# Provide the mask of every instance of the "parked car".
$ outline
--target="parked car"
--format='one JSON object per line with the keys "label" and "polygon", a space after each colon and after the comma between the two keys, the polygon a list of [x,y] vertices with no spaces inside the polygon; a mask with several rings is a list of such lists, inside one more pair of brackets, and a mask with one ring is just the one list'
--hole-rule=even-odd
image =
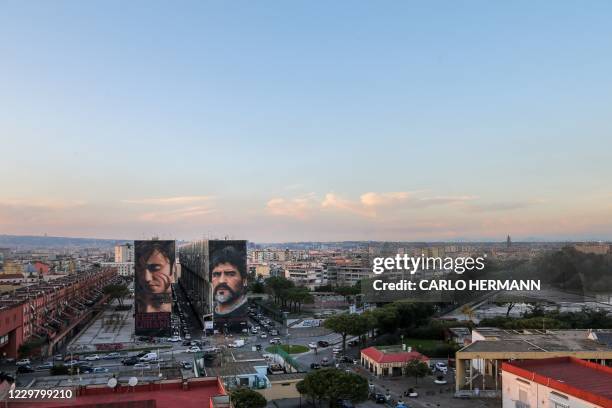
{"label": "parked car", "polygon": [[386,403],[386,399],[384,394],[379,393],[375,393],[377,394],[374,394],[373,399],[377,404],[384,404]]}
{"label": "parked car", "polygon": [[260,336],[260,338],[264,339],[267,338],[267,334],[265,333],[261,333]]}
{"label": "parked car", "polygon": [[311,349],[315,349],[317,348],[317,344],[313,342],[312,342],[308,344],[308,347]]}
{"label": "parked car", "polygon": [[93,367],[85,365],[77,365],[75,368],[81,373],[92,373],[93,371]]}
{"label": "parked car", "polygon": [[47,362],[43,364],[38,366],[37,367],[38,370],[44,370],[51,369],[53,366],[53,362]]}
{"label": "parked car", "polygon": [[62,355],[60,354],[58,354],[54,356],[54,361],[63,361],[64,359]]}
{"label": "parked car", "polygon": [[179,342],[181,341],[181,337],[177,335],[175,335],[171,337],[167,340],[170,342]]}
{"label": "parked car", "polygon": [[188,349],[184,351],[187,353],[194,353],[199,352],[201,351],[200,347],[196,346],[193,346]]}
{"label": "parked car", "polygon": [[30,359],[25,358],[27,359],[22,359],[16,362],[16,366],[18,367],[23,366],[30,366],[31,364],[31,363]]}
{"label": "parked car", "polygon": [[138,363],[134,364],[133,368],[136,369],[149,369],[152,367],[149,364],[140,362],[142,363]]}
{"label": "parked car", "polygon": [[19,374],[28,373],[33,373],[35,370],[29,365],[20,365],[18,366],[17,367],[17,371],[15,371]]}
{"label": "parked car", "polygon": [[100,356],[96,354],[92,355],[89,355],[85,357],[85,360],[88,361],[96,361],[100,360]]}
{"label": "parked car", "polygon": [[108,368],[104,367],[95,367],[92,372],[95,374],[100,373],[105,373],[109,372]]}
{"label": "parked car", "polygon": [[347,343],[349,347],[354,347],[358,345],[359,343],[360,342],[356,340],[352,340]]}
{"label": "parked car", "polygon": [[326,367],[330,365],[329,359],[327,358],[323,358],[321,362],[321,366]]}
{"label": "parked car", "polygon": [[320,369],[321,367],[321,365],[317,363],[311,363],[310,368],[313,369]]}
{"label": "parked car", "polygon": [[181,364],[182,368],[188,370],[192,369],[193,367],[192,363],[191,362],[183,361]]}
{"label": "parked car", "polygon": [[342,350],[342,348],[340,347],[335,347],[332,349],[333,353],[340,353]]}
{"label": "parked car", "polygon": [[104,359],[115,359],[120,358],[120,353],[116,352],[111,352],[102,357]]}
{"label": "parked car", "polygon": [[269,343],[272,344],[281,344],[281,342],[280,338],[276,338],[278,337],[270,339]]}
{"label": "parked car", "polygon": [[344,356],[339,360],[342,362],[352,364],[358,364],[358,362],[357,360],[352,358],[348,356]]}
{"label": "parked car", "polygon": [[354,408],[354,406],[350,400],[338,400],[337,403],[337,407],[342,408]]}
{"label": "parked car", "polygon": [[321,340],[320,339],[317,343],[319,347],[323,347],[324,348],[329,346],[329,342]]}

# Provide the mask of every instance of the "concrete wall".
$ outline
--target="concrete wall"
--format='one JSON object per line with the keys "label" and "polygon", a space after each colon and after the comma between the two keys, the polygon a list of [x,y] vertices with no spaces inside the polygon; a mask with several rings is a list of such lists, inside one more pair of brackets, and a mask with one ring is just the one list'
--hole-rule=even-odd
{"label": "concrete wall", "polygon": [[[564,405],[555,405],[553,401],[562,404],[571,408],[594,408],[600,406],[577,398],[552,389],[543,385],[519,377],[515,374],[503,371],[502,374],[502,408],[516,408],[522,405],[515,402],[520,400],[521,389],[522,390],[529,408],[550,408],[561,407]],[[566,400],[562,395],[568,396]]]}

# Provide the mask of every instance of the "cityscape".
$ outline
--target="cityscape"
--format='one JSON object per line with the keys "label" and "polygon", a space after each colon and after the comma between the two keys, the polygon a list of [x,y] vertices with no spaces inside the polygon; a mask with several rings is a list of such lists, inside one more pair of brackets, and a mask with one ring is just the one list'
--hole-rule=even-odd
{"label": "cityscape", "polygon": [[[384,295],[370,298],[365,288],[375,276],[371,261],[375,255],[393,253],[461,258],[478,254],[486,256],[488,269],[514,275],[531,263],[541,265],[552,260],[562,269],[561,258],[572,256],[571,265],[582,276],[582,261],[612,263],[612,244],[605,242],[513,242],[509,234],[503,241],[480,243],[341,242],[315,242],[266,244],[223,240],[178,241],[170,256],[177,276],[168,288],[167,309],[161,305],[151,309],[144,293],[139,262],[146,248],[174,248],[174,241],[102,241],[95,247],[86,239],[72,239],[70,246],[53,245],[45,247],[23,245],[24,237],[3,236],[4,242],[20,244],[0,248],[0,333],[3,377],[24,389],[73,391],[78,404],[110,403],[122,389],[170,390],[179,379],[188,400],[206,398],[213,406],[224,407],[232,404],[231,395],[251,401],[246,389],[262,396],[267,403],[308,403],[308,398],[329,398],[303,389],[299,382],[333,369],[339,376],[354,375],[343,380],[351,384],[351,391],[337,391],[339,406],[474,406],[531,406],[528,383],[564,406],[608,406],[612,372],[612,286],[578,292],[553,283],[543,291],[492,291],[424,302],[414,298],[387,299]],[[227,260],[215,262],[219,250],[229,248],[244,248],[245,274],[240,274],[248,302],[226,314],[217,306],[228,303],[216,293],[225,291],[215,279],[216,265],[229,265]],[[160,390],[146,397],[162,405],[170,402]],[[36,406],[62,406],[66,402],[38,400]],[[454,273],[440,270],[416,272],[439,277]],[[140,401],[139,392],[123,395],[121,401]],[[64,238],[44,237],[46,243],[64,242]],[[155,249],[144,257],[149,266]],[[226,279],[230,294],[238,290]],[[166,309],[168,318],[159,318]]]}

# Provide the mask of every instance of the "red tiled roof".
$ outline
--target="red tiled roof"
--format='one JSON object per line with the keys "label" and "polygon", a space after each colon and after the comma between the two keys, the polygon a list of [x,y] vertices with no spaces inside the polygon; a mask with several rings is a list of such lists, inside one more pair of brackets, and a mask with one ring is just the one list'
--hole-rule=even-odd
{"label": "red tiled roof", "polygon": [[[81,395],[68,400],[59,400],[40,402],[31,405],[37,408],[101,407],[107,404],[115,404],[126,407],[131,403],[135,406],[147,406],[145,401],[155,401],[155,408],[205,408],[209,407],[210,397],[226,394],[218,379],[206,379],[202,378],[201,381],[190,380],[188,390],[184,390],[181,381],[163,384],[145,384],[134,387],[122,386],[113,389],[103,386],[82,388]],[[9,402],[8,407],[23,408],[24,404],[20,402]]]}
{"label": "red tiled roof", "polygon": [[607,408],[612,408],[612,368],[571,357],[552,358],[506,363],[502,363],[502,370],[516,375],[589,402]]}
{"label": "red tiled roof", "polygon": [[24,275],[22,274],[18,274],[0,274],[0,280],[3,279],[24,279]]}
{"label": "red tiled roof", "polygon": [[380,350],[375,347],[369,347],[360,351],[361,353],[379,363],[407,362],[411,360],[416,359],[428,362],[429,358],[418,352],[414,351],[409,352],[405,351],[400,351],[392,353],[387,352],[387,353]]}

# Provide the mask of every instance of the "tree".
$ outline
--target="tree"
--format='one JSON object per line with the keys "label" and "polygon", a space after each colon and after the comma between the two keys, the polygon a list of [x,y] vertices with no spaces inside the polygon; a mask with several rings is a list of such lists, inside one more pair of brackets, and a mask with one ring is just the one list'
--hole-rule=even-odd
{"label": "tree", "polygon": [[429,366],[424,362],[418,359],[411,359],[407,364],[405,368],[405,373],[407,376],[411,376],[415,378],[415,385],[418,381],[418,378],[424,377],[430,373]]}
{"label": "tree", "polygon": [[350,400],[355,403],[367,399],[368,393],[368,384],[367,380],[353,373],[349,373],[333,368],[311,371],[303,380],[296,384],[297,390],[302,394],[310,397],[315,407],[317,401],[320,402],[325,400],[329,402],[329,407],[333,406],[338,399]]}
{"label": "tree", "polygon": [[109,295],[111,302],[116,299],[121,307],[123,305],[123,299],[128,296],[130,292],[128,286],[121,284],[111,284],[104,287],[103,292],[104,294]]}
{"label": "tree", "polygon": [[496,305],[500,307],[506,307],[506,318],[508,318],[511,311],[515,306],[517,304],[514,302],[495,302],[495,306]]}
{"label": "tree", "polygon": [[294,287],[294,283],[286,278],[278,276],[274,276],[269,278],[265,280],[265,286],[267,291],[272,295],[274,299],[274,303],[276,303],[280,300],[282,305],[284,306],[286,301],[287,290]]}
{"label": "tree", "polygon": [[265,288],[263,282],[259,281],[255,281],[251,283],[249,290],[254,294],[262,294],[265,292]]}
{"label": "tree", "polygon": [[327,318],[323,324],[324,327],[342,336],[342,351],[346,350],[346,336],[353,332],[354,319],[359,315],[352,315],[344,313],[333,316]]}
{"label": "tree", "polygon": [[267,405],[267,401],[264,396],[257,392],[247,388],[237,388],[231,392],[230,396],[232,404],[236,408],[263,408]]}
{"label": "tree", "polygon": [[464,305],[461,309],[461,313],[465,315],[468,319],[470,321],[472,321],[474,316],[474,309],[468,305]]}

